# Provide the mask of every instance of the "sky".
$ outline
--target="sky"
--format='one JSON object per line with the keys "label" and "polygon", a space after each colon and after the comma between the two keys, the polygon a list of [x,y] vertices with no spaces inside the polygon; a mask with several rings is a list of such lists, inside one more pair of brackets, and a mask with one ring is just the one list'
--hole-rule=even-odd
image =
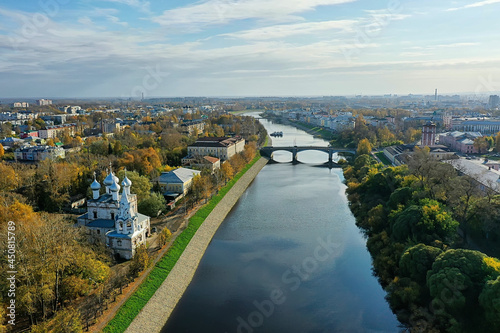
{"label": "sky", "polygon": [[455,0],[205,0],[198,1],[89,0],[1,0],[0,5],[0,98],[70,98],[115,97],[124,98],[202,96],[320,96],[398,94],[433,94],[436,88],[441,94],[468,93],[488,95],[500,91],[500,0],[467,1]]}

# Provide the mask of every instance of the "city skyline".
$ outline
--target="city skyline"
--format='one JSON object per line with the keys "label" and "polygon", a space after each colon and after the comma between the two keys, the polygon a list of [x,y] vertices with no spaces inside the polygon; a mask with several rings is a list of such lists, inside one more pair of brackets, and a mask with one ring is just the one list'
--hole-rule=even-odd
{"label": "city skyline", "polygon": [[499,26],[495,14],[500,6],[500,0],[472,1],[395,1],[315,0],[311,1],[213,0],[194,2],[171,1],[167,4],[135,0],[78,1],[50,0],[18,2],[7,0],[0,7],[0,98],[35,97],[108,97],[133,98],[165,96],[292,96],[410,94],[432,95],[437,87],[440,94],[471,93],[487,95],[500,91],[500,58],[493,56],[500,47],[494,43],[499,37]]}

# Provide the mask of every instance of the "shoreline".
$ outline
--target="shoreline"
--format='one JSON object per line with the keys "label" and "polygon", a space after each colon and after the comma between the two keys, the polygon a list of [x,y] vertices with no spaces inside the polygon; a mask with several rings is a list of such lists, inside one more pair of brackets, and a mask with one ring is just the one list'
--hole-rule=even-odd
{"label": "shoreline", "polygon": [[261,157],[233,186],[212,211],[201,225],[191,240],[175,265],[167,277],[155,293],[125,331],[129,333],[142,332],[160,332],[189,285],[207,248],[216,232],[228,214],[244,192],[261,170],[269,161],[265,158]]}

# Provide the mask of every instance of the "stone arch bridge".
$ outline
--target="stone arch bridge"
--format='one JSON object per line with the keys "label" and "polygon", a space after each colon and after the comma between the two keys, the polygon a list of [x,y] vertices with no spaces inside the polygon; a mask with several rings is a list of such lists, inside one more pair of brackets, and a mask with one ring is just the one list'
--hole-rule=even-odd
{"label": "stone arch bridge", "polygon": [[261,155],[268,158],[273,159],[273,155],[274,151],[287,151],[292,153],[292,163],[298,163],[297,154],[302,151],[312,150],[321,151],[328,153],[328,164],[332,165],[336,164],[333,160],[333,155],[336,153],[347,153],[354,154],[357,152],[352,149],[348,149],[331,147],[313,146],[290,146],[278,147],[269,146],[261,148]]}

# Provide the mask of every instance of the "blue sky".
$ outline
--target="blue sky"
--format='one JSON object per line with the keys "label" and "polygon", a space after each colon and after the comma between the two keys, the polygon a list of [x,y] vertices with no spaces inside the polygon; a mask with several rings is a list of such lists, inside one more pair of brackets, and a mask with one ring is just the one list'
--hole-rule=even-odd
{"label": "blue sky", "polygon": [[129,98],[167,96],[298,96],[376,94],[433,94],[435,87],[442,93],[471,93],[488,95],[500,89],[500,0],[468,1],[432,0],[204,0],[200,1],[86,0],[3,0],[0,4],[0,98],[21,97],[118,97]]}

